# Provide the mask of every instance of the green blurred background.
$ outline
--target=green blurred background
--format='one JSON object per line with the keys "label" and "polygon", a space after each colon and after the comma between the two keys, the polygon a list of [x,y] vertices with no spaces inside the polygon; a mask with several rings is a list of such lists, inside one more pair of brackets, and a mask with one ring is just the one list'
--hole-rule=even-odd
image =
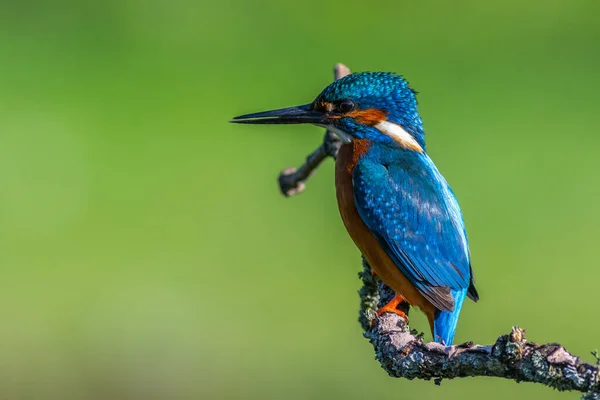
{"label": "green blurred background", "polygon": [[[434,383],[391,379],[380,368],[357,322],[360,257],[338,217],[330,159],[319,169],[303,195],[285,200],[278,192],[276,177],[281,168],[299,164],[321,141],[322,129],[306,126],[273,127],[237,126],[226,123],[234,115],[309,102],[331,81],[333,63],[344,62],[355,71],[380,70],[401,72],[418,91],[430,153],[459,196],[466,220],[481,301],[465,305],[456,340],[491,343],[515,324],[526,327],[531,341],[558,341],[591,362],[590,351],[600,345],[598,245],[600,230],[600,192],[598,116],[600,76],[600,3],[596,0],[385,2],[322,2],[149,0],[57,1],[0,1],[0,399],[358,399],[443,398],[447,399],[578,398],[536,385],[482,378]],[[412,327],[427,331],[426,319],[413,312]]]}

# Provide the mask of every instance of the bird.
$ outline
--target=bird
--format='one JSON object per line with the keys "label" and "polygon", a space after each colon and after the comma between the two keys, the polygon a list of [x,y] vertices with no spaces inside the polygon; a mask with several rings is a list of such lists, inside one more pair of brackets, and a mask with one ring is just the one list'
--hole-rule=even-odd
{"label": "bird", "polygon": [[417,94],[402,75],[389,72],[357,72],[331,83],[309,104],[243,115],[233,118],[230,122],[248,124],[311,124],[329,129],[343,141],[336,158],[335,173],[336,195],[340,214],[348,233],[376,275],[396,293],[393,299],[376,311],[379,316],[386,312],[396,313],[407,321],[406,306],[415,306],[426,314],[434,341],[450,346],[453,342],[459,317],[466,296],[476,302],[480,299],[475,287],[468,241],[464,220],[456,196],[426,151],[425,136],[422,120],[418,111]]}

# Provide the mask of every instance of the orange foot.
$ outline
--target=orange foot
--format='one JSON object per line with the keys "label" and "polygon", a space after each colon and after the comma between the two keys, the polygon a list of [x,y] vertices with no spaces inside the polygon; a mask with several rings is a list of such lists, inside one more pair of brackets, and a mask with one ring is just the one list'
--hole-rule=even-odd
{"label": "orange foot", "polygon": [[400,304],[407,301],[400,295],[395,293],[394,298],[376,312],[377,316],[381,316],[384,313],[388,312],[395,313],[404,319],[408,325],[408,317],[406,313],[402,311],[397,308]]}

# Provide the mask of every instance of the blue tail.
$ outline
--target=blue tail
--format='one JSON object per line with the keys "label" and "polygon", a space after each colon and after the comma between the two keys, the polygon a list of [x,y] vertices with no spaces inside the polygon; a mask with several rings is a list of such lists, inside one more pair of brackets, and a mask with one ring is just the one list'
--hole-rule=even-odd
{"label": "blue tail", "polygon": [[434,340],[437,342],[441,342],[447,345],[451,345],[453,341],[460,312],[468,290],[467,288],[457,291],[451,290],[452,297],[454,298],[454,311],[436,311],[434,318]]}

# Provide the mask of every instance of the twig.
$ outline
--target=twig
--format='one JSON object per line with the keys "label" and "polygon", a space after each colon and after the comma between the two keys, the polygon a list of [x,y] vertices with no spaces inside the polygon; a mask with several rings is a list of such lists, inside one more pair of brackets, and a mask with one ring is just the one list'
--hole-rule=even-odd
{"label": "twig", "polygon": [[[467,343],[461,345],[447,346],[434,342],[424,343],[422,339],[423,335],[410,330],[405,320],[396,314],[386,312],[380,317],[376,317],[376,309],[391,299],[393,292],[371,272],[371,268],[363,257],[363,270],[359,275],[364,284],[359,293],[361,299],[359,321],[365,331],[364,335],[374,346],[376,356],[385,371],[392,377],[432,380],[439,385],[443,379],[482,376],[500,377],[521,382],[535,382],[562,391],[581,391],[583,400],[600,400],[600,360],[595,352],[597,364],[584,363],[558,343],[540,345],[526,340],[524,330],[514,326],[510,334],[500,336],[494,345],[486,346]],[[302,192],[305,188],[306,181],[325,158],[329,156],[335,158],[341,144],[332,132],[327,131],[322,145],[309,156],[299,169],[289,168],[282,171],[279,178],[280,187],[283,194],[289,196]],[[350,73],[349,69],[342,64],[336,64],[334,77],[338,79]]]}
{"label": "twig", "polygon": [[361,306],[359,321],[365,330],[365,336],[374,346],[376,356],[383,368],[390,376],[414,379],[432,380],[439,385],[443,379],[482,376],[500,377],[521,382],[536,382],[562,391],[569,390],[587,393],[581,399],[600,399],[600,388],[599,365],[581,362],[580,358],[569,353],[562,345],[555,343],[540,345],[526,340],[524,330],[514,326],[511,333],[499,337],[494,345],[485,346],[466,343],[461,345],[447,346],[434,342],[424,343],[421,336],[410,330],[405,320],[395,313],[385,313],[380,317],[376,317],[375,310],[386,303],[394,293],[371,273],[369,265],[363,260],[363,271],[359,274],[363,281],[363,287],[360,292]]}
{"label": "twig", "polygon": [[582,362],[578,357],[571,355],[561,344],[553,343],[541,345],[526,340],[524,330],[514,326],[510,334],[500,336],[493,346],[486,346],[469,344],[454,346],[445,346],[435,342],[425,343],[410,333],[404,319],[394,313],[385,313],[378,320],[374,327],[365,333],[375,348],[376,357],[390,376],[411,379],[417,378],[427,380],[433,379],[439,384],[442,378],[449,379],[479,376],[491,376],[512,379],[518,382],[536,382],[560,390],[573,390],[583,392],[589,395],[600,393],[600,386],[598,380],[598,366]]}
{"label": "twig", "polygon": [[[328,130],[324,134],[323,142],[318,148],[307,157],[305,163],[297,169],[294,167],[287,168],[281,171],[278,180],[281,192],[287,197],[295,195],[304,191],[306,181],[325,158],[330,157],[335,158],[341,145],[339,138],[332,132]],[[334,66],[334,77],[336,80],[350,74],[350,69],[343,64],[339,63]]]}

